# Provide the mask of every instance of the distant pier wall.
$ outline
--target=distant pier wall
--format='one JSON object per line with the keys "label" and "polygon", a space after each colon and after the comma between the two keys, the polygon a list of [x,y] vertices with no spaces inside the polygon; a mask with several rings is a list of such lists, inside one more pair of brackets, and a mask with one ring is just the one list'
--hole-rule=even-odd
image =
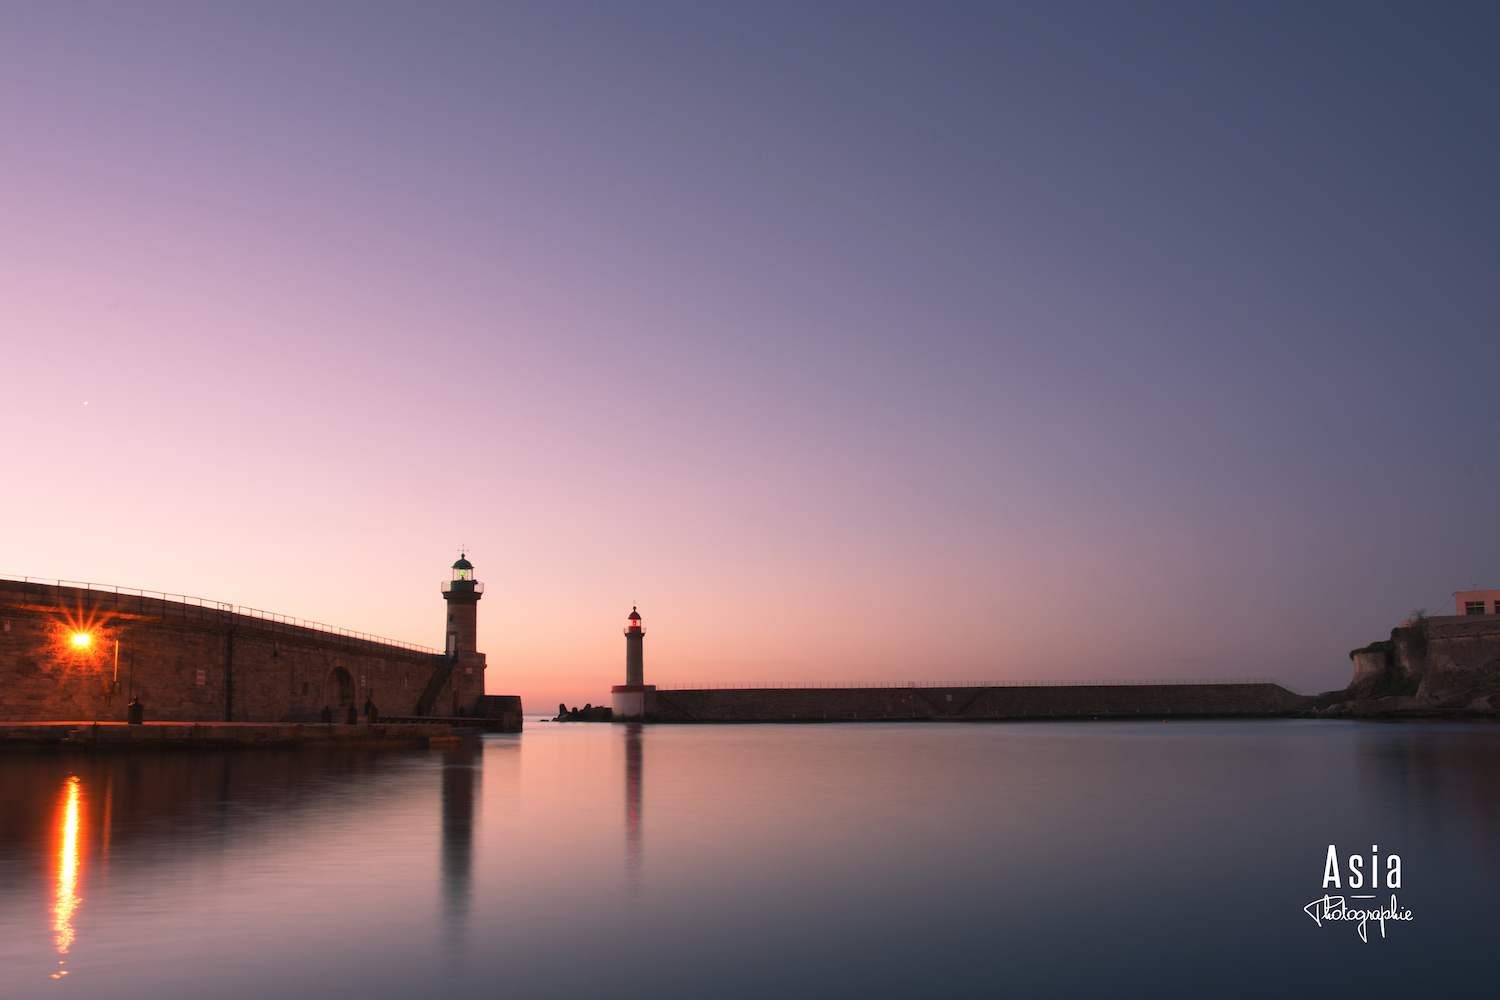
{"label": "distant pier wall", "polygon": [[[0,723],[53,720],[124,721],[132,692],[144,704],[146,722],[317,722],[325,705],[333,708],[340,723],[349,704],[361,712],[368,699],[385,715],[486,715],[483,666],[453,665],[438,651],[311,625],[217,603],[140,592],[0,579]],[[92,637],[87,647],[74,647],[70,636],[83,630]],[[429,692],[432,707],[419,714],[418,700]]]}
{"label": "distant pier wall", "polygon": [[659,690],[648,696],[647,719],[658,722],[797,722],[905,720],[951,721],[1185,717],[1268,717],[1292,715],[1311,708],[1315,699],[1297,694],[1273,682],[1246,683],[1122,684],[1031,686],[841,688],[751,688]]}

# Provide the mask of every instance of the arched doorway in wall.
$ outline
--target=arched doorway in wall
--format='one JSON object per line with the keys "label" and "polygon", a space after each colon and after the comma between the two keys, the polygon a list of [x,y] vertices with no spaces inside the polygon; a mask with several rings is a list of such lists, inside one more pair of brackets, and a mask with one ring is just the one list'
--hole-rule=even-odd
{"label": "arched doorway in wall", "polygon": [[338,708],[354,703],[354,686],[353,679],[349,672],[342,667],[335,667],[328,675],[325,682],[325,698],[328,705]]}

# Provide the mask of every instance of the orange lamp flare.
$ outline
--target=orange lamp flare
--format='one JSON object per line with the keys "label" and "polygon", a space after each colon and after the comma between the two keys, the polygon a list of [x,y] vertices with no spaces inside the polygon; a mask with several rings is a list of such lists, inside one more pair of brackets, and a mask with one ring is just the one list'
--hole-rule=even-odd
{"label": "orange lamp flare", "polygon": [[82,632],[72,634],[72,642],[73,646],[81,649],[87,647],[91,642],[92,636],[88,633]]}

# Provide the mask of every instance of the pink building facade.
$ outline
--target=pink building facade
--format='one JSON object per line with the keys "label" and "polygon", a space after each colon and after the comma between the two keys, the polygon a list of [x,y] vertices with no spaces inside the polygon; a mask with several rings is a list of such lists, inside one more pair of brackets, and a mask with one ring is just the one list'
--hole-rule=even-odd
{"label": "pink building facade", "polygon": [[1473,591],[1463,591],[1455,593],[1455,614],[1460,616],[1469,615],[1500,614],[1500,590],[1477,590]]}

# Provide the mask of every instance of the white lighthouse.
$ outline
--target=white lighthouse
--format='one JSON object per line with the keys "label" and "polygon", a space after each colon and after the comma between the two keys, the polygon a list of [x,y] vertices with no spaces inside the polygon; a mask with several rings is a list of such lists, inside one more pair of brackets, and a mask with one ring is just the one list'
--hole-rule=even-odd
{"label": "white lighthouse", "polygon": [[626,643],[626,671],[625,684],[612,686],[612,719],[616,721],[639,721],[645,717],[648,707],[648,694],[655,691],[654,685],[645,685],[643,673],[643,643],[644,631],[641,618],[636,608],[632,608],[624,632]]}

